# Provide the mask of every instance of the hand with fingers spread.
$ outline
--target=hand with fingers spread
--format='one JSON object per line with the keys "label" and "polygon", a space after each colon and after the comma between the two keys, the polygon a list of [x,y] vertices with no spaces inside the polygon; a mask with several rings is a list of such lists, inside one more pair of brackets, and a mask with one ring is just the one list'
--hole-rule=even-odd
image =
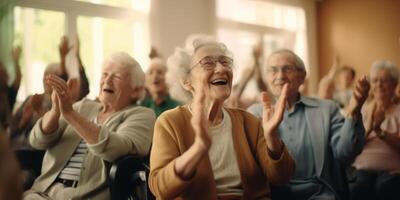
{"label": "hand with fingers spread", "polygon": [[30,96],[27,102],[23,105],[23,109],[21,115],[18,126],[20,129],[24,129],[28,123],[36,113],[37,118],[38,117],[42,117],[46,111],[42,108],[43,96],[38,94],[33,94],[35,95]]}
{"label": "hand with fingers spread", "polygon": [[266,140],[268,148],[275,158],[281,154],[281,149],[282,143],[279,137],[278,138],[277,130],[279,126],[283,119],[283,116],[287,102],[288,90],[288,84],[284,84],[282,92],[274,106],[271,101],[272,98],[265,92],[262,93],[263,114],[262,121],[264,132],[264,136]]}
{"label": "hand with fingers spread", "polygon": [[192,105],[192,113],[191,124],[194,130],[195,134],[195,143],[199,144],[201,148],[208,151],[210,147],[212,142],[209,133],[208,128],[209,130],[209,125],[205,111],[205,95],[203,90],[202,90],[198,92],[194,98]]}
{"label": "hand with fingers spread", "polygon": [[72,100],[71,93],[68,86],[66,82],[59,77],[55,75],[48,75],[46,78],[46,83],[50,85],[51,86],[53,91],[52,96],[53,104],[58,103],[60,112],[64,115],[69,113],[73,110],[72,106],[73,102]]}
{"label": "hand with fingers spread", "polygon": [[262,93],[263,113],[263,124],[264,132],[270,134],[276,131],[279,125],[283,118],[283,114],[285,109],[287,99],[288,85],[289,84],[285,84],[281,94],[278,99],[274,106],[272,103],[272,97],[270,96],[265,92]]}
{"label": "hand with fingers spread", "polygon": [[72,47],[69,46],[69,42],[67,36],[63,36],[60,41],[59,48],[59,53],[61,58],[65,58],[72,48]]}
{"label": "hand with fingers spread", "polygon": [[362,105],[364,104],[368,96],[370,85],[365,75],[358,80],[357,81],[354,88],[353,94],[350,100],[347,110],[347,116],[355,117],[356,116],[360,113]]}

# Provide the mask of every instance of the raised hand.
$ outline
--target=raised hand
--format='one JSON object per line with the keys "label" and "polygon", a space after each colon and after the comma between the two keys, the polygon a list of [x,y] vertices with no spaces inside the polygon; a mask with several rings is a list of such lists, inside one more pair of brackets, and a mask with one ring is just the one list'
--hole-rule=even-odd
{"label": "raised hand", "polygon": [[69,42],[67,37],[65,36],[63,36],[60,41],[59,48],[59,53],[61,58],[65,58],[66,56],[72,48],[73,47],[69,47]]}
{"label": "raised hand", "polygon": [[349,115],[353,117],[360,113],[362,105],[364,104],[368,96],[370,85],[365,75],[360,78],[357,81],[354,88],[352,97],[351,98],[348,107],[347,111],[347,115]]}
{"label": "raised hand", "polygon": [[282,92],[274,106],[272,103],[272,97],[265,92],[262,93],[263,114],[262,121],[265,134],[271,134],[275,133],[277,129],[283,118],[283,115],[287,101],[288,91],[288,84],[285,84],[283,88]]}
{"label": "raised hand", "polygon": [[48,85],[52,87],[53,92],[52,93],[52,100],[53,106],[55,103],[59,107],[59,111],[64,115],[67,114],[73,110],[72,105],[73,103],[71,95],[71,92],[69,91],[67,83],[59,77],[55,75],[52,74],[47,76],[45,80]]}
{"label": "raised hand", "polygon": [[45,112],[42,107],[43,99],[44,99],[44,95],[34,94],[36,95],[31,96],[30,100],[29,101],[30,104],[36,113],[40,116],[42,116],[44,113]]}
{"label": "raised hand", "polygon": [[209,124],[206,113],[205,104],[205,91],[202,89],[198,89],[198,90],[195,94],[193,101],[191,105],[192,113],[191,124],[194,130],[195,134],[195,141],[199,144],[201,148],[205,148],[207,151],[210,147],[212,142],[210,137],[209,134]]}
{"label": "raised hand", "polygon": [[266,142],[269,154],[273,159],[278,159],[282,153],[282,146],[283,144],[277,133],[278,126],[282,122],[286,104],[287,104],[288,88],[288,84],[285,84],[283,88],[282,92],[274,106],[271,102],[271,97],[264,92],[262,93],[263,113],[262,123],[264,131],[264,135]]}

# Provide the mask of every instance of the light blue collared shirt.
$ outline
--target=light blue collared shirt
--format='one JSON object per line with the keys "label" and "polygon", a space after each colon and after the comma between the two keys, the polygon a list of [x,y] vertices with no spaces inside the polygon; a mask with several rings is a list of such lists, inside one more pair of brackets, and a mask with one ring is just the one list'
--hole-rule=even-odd
{"label": "light blue collared shirt", "polygon": [[281,123],[279,127],[279,134],[284,143],[285,143],[288,150],[294,159],[296,164],[295,172],[293,178],[295,180],[299,180],[308,179],[316,176],[315,167],[315,162],[313,148],[310,136],[310,131],[307,125],[305,113],[305,106],[307,106],[306,102],[303,102],[301,98],[296,102],[293,111],[285,110],[284,114],[284,118]]}

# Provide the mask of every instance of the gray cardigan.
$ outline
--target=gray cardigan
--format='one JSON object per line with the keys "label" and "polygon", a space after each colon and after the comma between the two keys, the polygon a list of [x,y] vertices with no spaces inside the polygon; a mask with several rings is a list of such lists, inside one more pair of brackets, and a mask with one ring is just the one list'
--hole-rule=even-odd
{"label": "gray cardigan", "polygon": [[[154,112],[147,108],[132,105],[110,116],[100,127],[99,143],[88,145],[88,149],[81,168],[81,175],[76,190],[77,192],[76,199],[86,198],[85,195],[105,186],[107,180],[110,163],[122,156],[128,154],[132,154],[140,156],[148,156],[152,139],[155,117]],[[59,121],[59,129],[50,135],[44,135],[41,129],[42,119],[39,119],[32,130],[30,136],[30,142],[33,147],[38,149],[47,150],[44,157],[41,174],[35,181],[30,192],[45,192],[55,180],[74,152],[80,142],[81,138],[65,120],[61,117]],[[101,108],[101,104],[90,100],[84,99],[74,105],[74,109],[88,119],[93,120],[97,115]],[[97,194],[96,199],[109,199],[109,190],[104,190]]]}

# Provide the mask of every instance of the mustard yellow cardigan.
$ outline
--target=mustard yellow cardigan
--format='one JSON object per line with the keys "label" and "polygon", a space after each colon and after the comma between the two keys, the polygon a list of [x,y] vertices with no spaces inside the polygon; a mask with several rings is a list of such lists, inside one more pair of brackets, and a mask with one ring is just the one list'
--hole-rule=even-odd
{"label": "mustard yellow cardigan", "polygon": [[[208,200],[217,199],[216,187],[210,162],[209,157],[205,156],[198,165],[195,175],[189,180],[183,180],[175,173],[174,166],[175,159],[184,153],[194,143],[194,132],[190,124],[191,114],[186,106],[181,106],[164,113],[157,119],[154,130],[153,142],[150,159],[150,167],[149,186],[154,195],[159,199],[173,199]],[[232,135],[244,193],[243,199],[270,199],[270,194],[269,183],[277,185],[287,183],[292,177],[294,170],[294,162],[292,158],[285,147],[283,147],[283,152],[279,159],[275,160],[270,157],[268,153],[261,122],[259,119],[243,110],[226,108],[232,121]],[[213,141],[215,144],[219,141]]]}

